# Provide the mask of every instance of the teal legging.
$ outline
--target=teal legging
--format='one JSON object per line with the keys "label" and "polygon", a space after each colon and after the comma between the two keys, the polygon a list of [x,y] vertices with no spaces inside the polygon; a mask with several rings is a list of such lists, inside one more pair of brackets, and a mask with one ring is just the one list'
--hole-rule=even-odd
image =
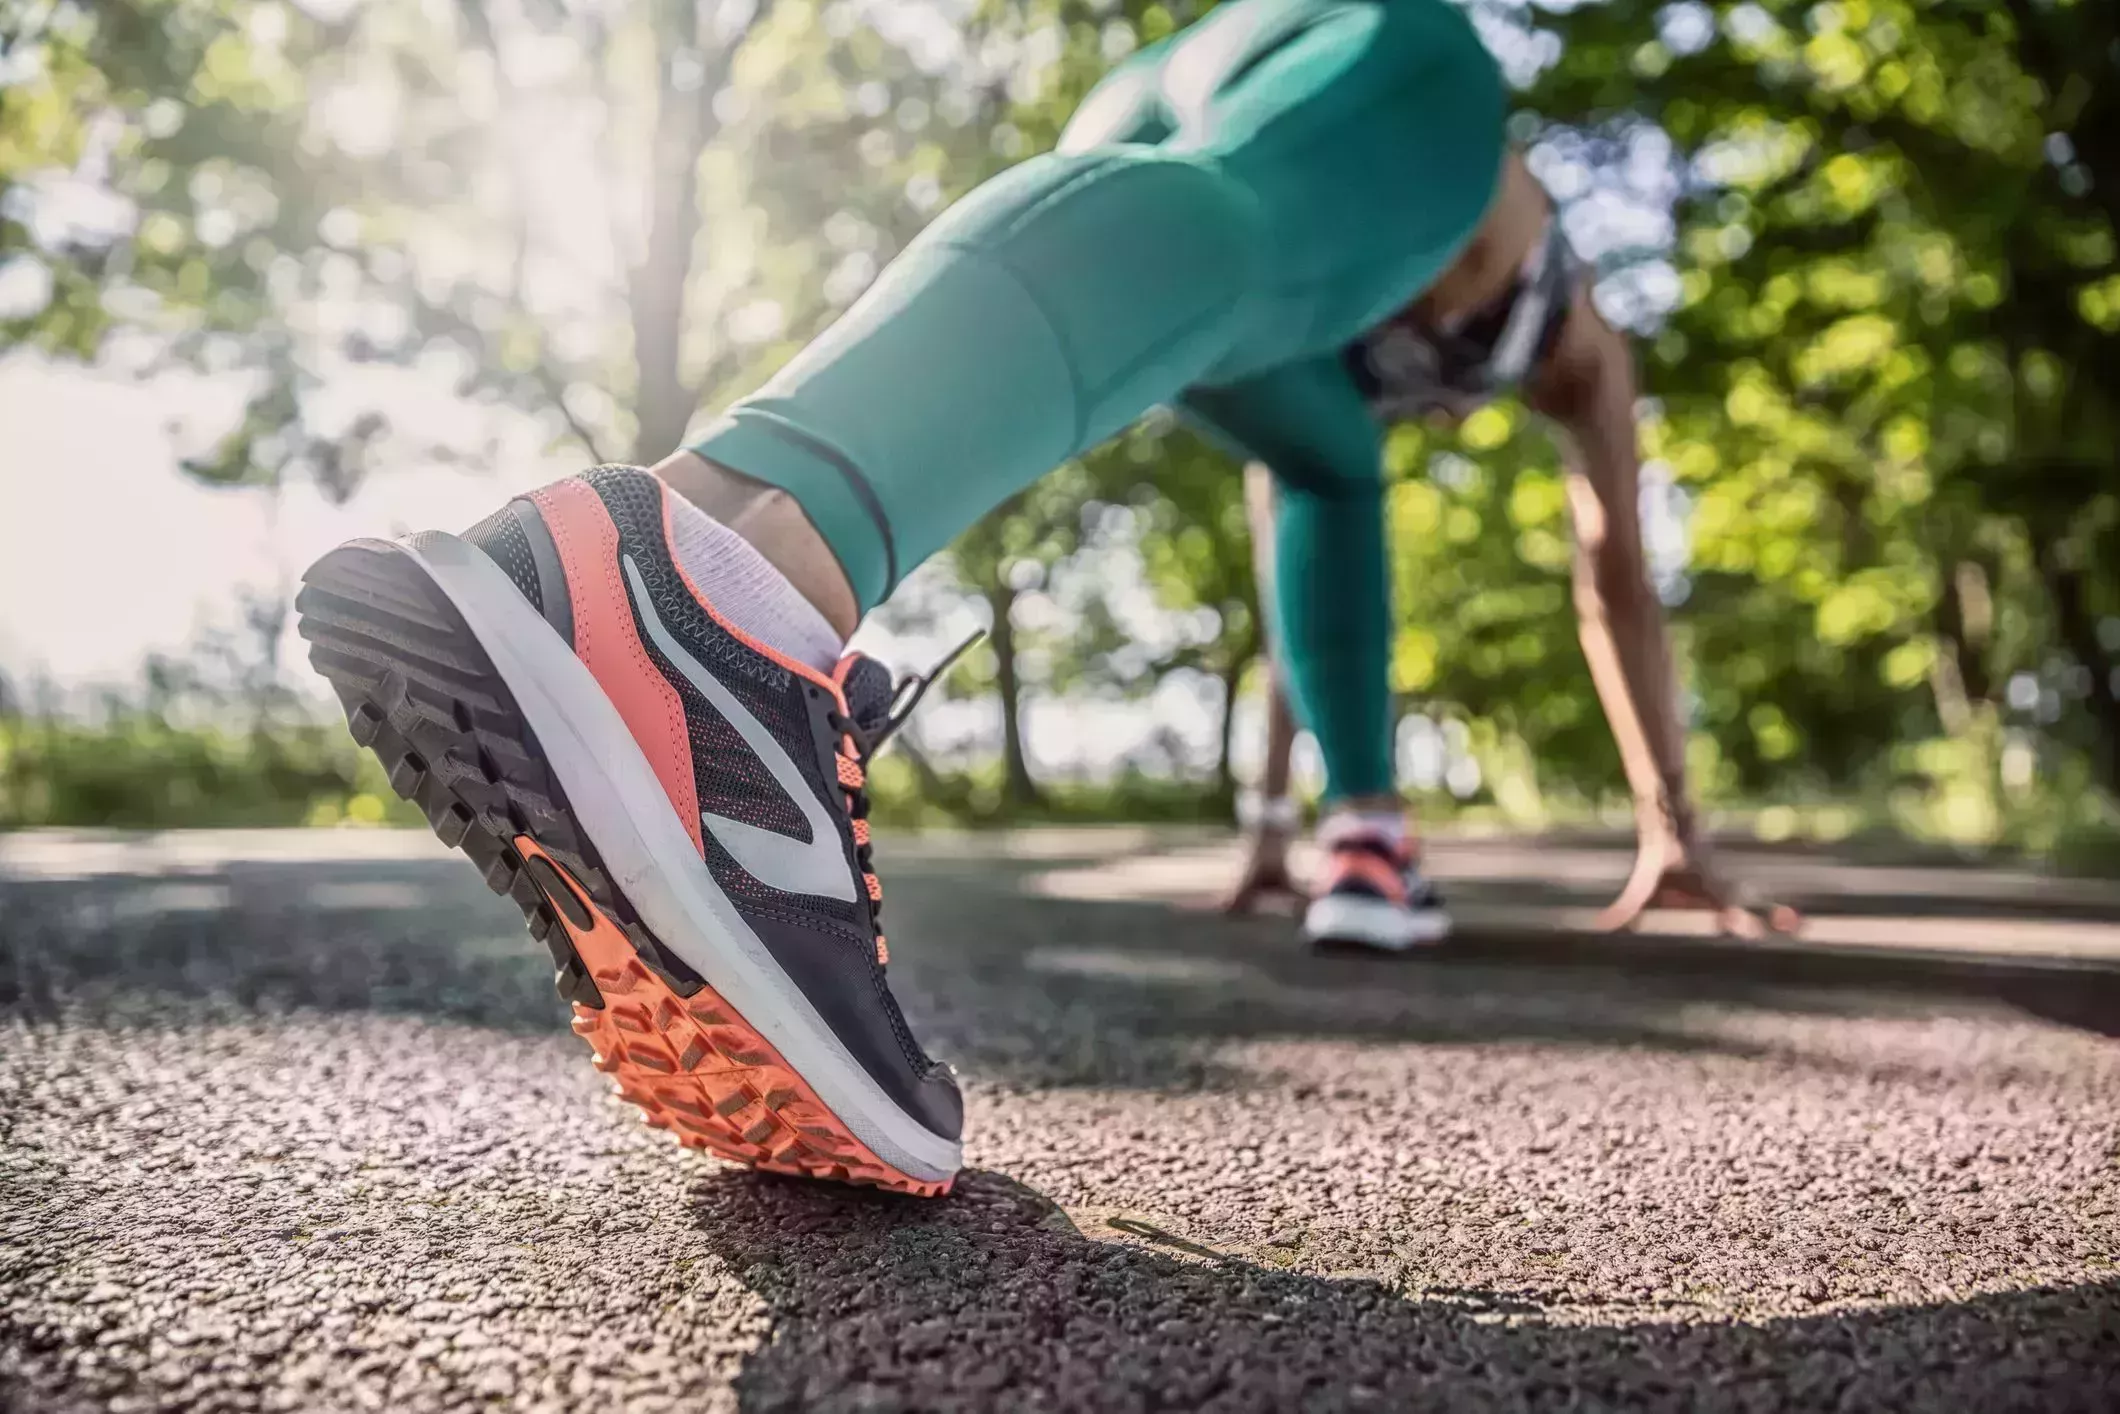
{"label": "teal legging", "polygon": [[850,311],[760,390],[720,417],[693,447],[703,456],[792,493],[835,552],[864,608],[882,600],[900,577],[1009,495],[1163,403],[1173,403],[1273,470],[1282,488],[1274,618],[1296,709],[1319,739],[1331,797],[1390,792],[1389,601],[1382,523],[1379,430],[1336,360],[1340,348],[1425,290],[1475,228],[1494,189],[1503,149],[1503,90],[1498,73],[1463,16],[1441,0],[1232,0],[1192,27],[1130,58],[1084,102],[1057,152],[1028,161],[971,192],[915,240]]}

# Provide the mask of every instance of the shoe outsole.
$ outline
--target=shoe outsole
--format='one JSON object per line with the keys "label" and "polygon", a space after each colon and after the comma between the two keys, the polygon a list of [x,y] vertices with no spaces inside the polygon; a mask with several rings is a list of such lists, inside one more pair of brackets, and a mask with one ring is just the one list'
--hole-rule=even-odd
{"label": "shoe outsole", "polygon": [[643,925],[575,819],[508,687],[455,608],[411,557],[383,548],[349,544],[331,552],[306,571],[296,606],[313,667],[333,685],[355,741],[383,765],[394,793],[420,807],[439,840],[472,860],[491,890],[517,903],[531,932],[553,955],[558,993],[573,1007],[573,1029],[590,1042],[594,1063],[652,1127],[670,1131],[682,1144],[763,1170],[935,1197],[953,1184],[903,1174],[857,1139],[760,1033]]}
{"label": "shoe outsole", "polygon": [[1399,954],[1432,948],[1448,940],[1453,928],[1451,918],[1439,908],[1422,909],[1410,915],[1402,909],[1379,900],[1328,895],[1312,902],[1303,922],[1302,934],[1313,949],[1323,952],[1364,952],[1372,954]]}

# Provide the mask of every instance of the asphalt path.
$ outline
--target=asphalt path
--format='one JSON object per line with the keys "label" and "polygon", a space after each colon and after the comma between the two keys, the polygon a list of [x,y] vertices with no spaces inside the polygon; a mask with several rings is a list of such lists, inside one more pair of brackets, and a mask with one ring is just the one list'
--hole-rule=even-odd
{"label": "asphalt path", "polygon": [[895,983],[916,1026],[966,1077],[970,1167],[953,1197],[933,1203],[756,1176],[675,1148],[604,1093],[514,912],[423,835],[345,834],[0,837],[0,1405],[24,1409],[1531,1409],[1535,1408],[2109,1410],[2120,1406],[2120,898],[2110,887],[1929,862],[1881,864],[1790,852],[1739,862],[1820,916],[1816,941],[1745,948],[1680,937],[1601,941],[1564,931],[1625,868],[1624,853],[1585,845],[1457,842],[1434,855],[1471,925],[1462,944],[1406,962],[1305,955],[1280,919],[1228,923],[1194,906],[1227,862],[1212,840],[1111,832],[902,840],[885,852]]}

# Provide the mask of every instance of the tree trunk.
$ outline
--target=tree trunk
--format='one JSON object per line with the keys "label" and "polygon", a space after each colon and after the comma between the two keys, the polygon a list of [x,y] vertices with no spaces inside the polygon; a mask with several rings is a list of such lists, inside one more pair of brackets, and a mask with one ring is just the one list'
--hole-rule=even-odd
{"label": "tree trunk", "polygon": [[1214,791],[1209,805],[1215,815],[1234,823],[1236,815],[1237,784],[1233,764],[1234,712],[1238,691],[1253,654],[1236,656],[1219,676],[1224,692],[1224,702],[1219,733],[1218,755]]}
{"label": "tree trunk", "polygon": [[1992,637],[1993,611],[1989,577],[1978,562],[1970,559],[1958,561],[1945,572],[1936,612],[1937,626],[1948,647],[1965,697],[1974,702],[1990,701],[1995,687],[1985,657]]}
{"label": "tree trunk", "polygon": [[1028,768],[1021,731],[1022,692],[1011,613],[1016,592],[1002,583],[989,586],[987,595],[993,618],[988,636],[997,661],[996,683],[1003,715],[1004,799],[1011,807],[1034,808],[1042,804],[1042,795]]}
{"label": "tree trunk", "polygon": [[692,4],[663,0],[655,7],[659,92],[650,158],[649,215],[644,252],[628,277],[628,304],[636,367],[634,461],[656,462],[679,444],[693,411],[693,394],[682,377],[681,353],[686,293],[700,221],[698,205],[698,166],[712,112],[713,87],[703,83],[693,92],[681,91],[676,80],[680,66],[698,63],[699,18]]}
{"label": "tree trunk", "polygon": [[[748,20],[731,32],[721,33],[715,7],[698,5],[695,0],[655,0],[659,94],[651,154],[648,231],[642,259],[628,271],[628,301],[636,364],[634,461],[654,463],[680,445],[703,388],[684,377],[683,344],[688,289],[703,220],[699,205],[698,173],[702,152],[722,132],[714,101],[727,86],[738,51],[770,14],[775,0],[758,0]],[[702,64],[705,71],[680,85],[679,74]]]}
{"label": "tree trunk", "polygon": [[2107,790],[2120,800],[2120,694],[2114,682],[2115,668],[2099,642],[2095,618],[2088,603],[2084,575],[2071,561],[2064,542],[2049,538],[2039,547],[2040,570],[2053,603],[2059,636],[2066,649],[2087,670],[2090,680],[2089,708],[2101,742],[2104,779]]}

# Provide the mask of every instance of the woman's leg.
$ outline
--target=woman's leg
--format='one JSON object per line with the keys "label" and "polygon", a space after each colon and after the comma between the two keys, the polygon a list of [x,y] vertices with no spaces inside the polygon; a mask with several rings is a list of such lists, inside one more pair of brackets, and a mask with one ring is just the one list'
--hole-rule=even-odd
{"label": "woman's leg", "polygon": [[1375,422],[1337,361],[1322,359],[1275,370],[1230,385],[1193,390],[1183,402],[1184,409],[1246,454],[1268,464],[1277,482],[1270,620],[1277,658],[1299,719],[1314,733],[1325,765],[1327,802],[1389,800],[1395,791],[1392,702],[1389,679],[1392,620],[1384,529],[1379,434]]}
{"label": "woman's leg", "polygon": [[1134,145],[1038,157],[973,191],[918,238],[848,313],[756,394],[734,406],[692,448],[710,463],[787,492],[828,545],[862,610],[881,600],[902,576],[1000,501],[1196,381],[1238,338],[1265,255],[1254,199],[1213,164]]}
{"label": "woman's leg", "polygon": [[1380,483],[1319,489],[1283,480],[1276,539],[1276,595],[1286,677],[1298,714],[1315,735],[1326,763],[1328,801],[1374,802],[1394,799],[1393,705],[1389,681],[1392,618]]}

